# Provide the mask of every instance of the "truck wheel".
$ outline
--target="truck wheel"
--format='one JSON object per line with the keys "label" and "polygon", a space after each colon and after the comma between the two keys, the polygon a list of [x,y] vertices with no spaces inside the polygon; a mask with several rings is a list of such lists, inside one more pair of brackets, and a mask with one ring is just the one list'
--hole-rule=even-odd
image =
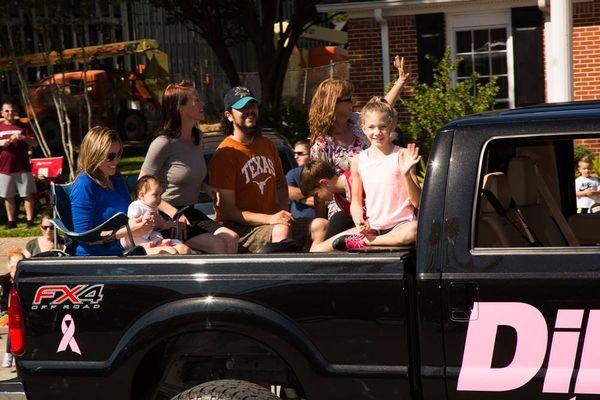
{"label": "truck wheel", "polygon": [[199,385],[187,390],[172,398],[171,400],[203,400],[207,399],[214,400],[281,400],[277,396],[266,389],[256,384],[244,381],[236,380],[220,380],[209,382]]}
{"label": "truck wheel", "polygon": [[143,140],[146,138],[147,128],[147,123],[145,118],[140,111],[128,109],[120,112],[118,119],[118,129],[121,135],[124,140]]}

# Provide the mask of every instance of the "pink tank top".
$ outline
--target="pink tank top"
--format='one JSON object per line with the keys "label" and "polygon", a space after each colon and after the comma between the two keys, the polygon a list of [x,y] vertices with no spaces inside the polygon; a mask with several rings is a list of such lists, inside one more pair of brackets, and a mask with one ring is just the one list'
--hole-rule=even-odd
{"label": "pink tank top", "polygon": [[383,158],[374,160],[369,158],[367,150],[362,151],[359,155],[358,171],[362,181],[365,194],[366,213],[371,227],[380,230],[389,229],[404,221],[409,221],[415,219],[415,210],[409,199],[405,182],[399,169],[398,158],[401,147],[395,146],[392,152]]}

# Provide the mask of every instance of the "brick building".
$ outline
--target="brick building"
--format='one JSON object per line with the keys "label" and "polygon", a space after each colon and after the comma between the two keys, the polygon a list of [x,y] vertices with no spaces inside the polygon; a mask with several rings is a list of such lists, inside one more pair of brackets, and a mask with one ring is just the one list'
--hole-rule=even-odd
{"label": "brick building", "polygon": [[[494,108],[518,107],[547,102],[578,100],[592,100],[600,98],[600,0],[387,0],[381,1],[325,0],[319,7],[320,12],[347,12],[348,49],[351,62],[350,77],[356,88],[357,106],[361,105],[372,96],[382,93],[385,83],[391,80],[389,60],[396,54],[404,56],[408,71],[422,82],[431,82],[433,64],[424,58],[428,53],[439,59],[447,46],[455,57],[462,57],[464,61],[452,77],[455,82],[470,75],[475,70],[483,79],[496,76],[500,89]],[[585,145],[600,153],[600,140]],[[400,109],[401,117],[407,115]]]}

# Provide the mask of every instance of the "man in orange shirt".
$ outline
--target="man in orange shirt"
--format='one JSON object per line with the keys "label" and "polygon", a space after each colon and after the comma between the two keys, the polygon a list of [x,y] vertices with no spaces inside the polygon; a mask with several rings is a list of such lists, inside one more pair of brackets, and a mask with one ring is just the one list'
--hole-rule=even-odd
{"label": "man in orange shirt", "polygon": [[295,221],[288,209],[288,191],[287,184],[277,149],[269,139],[262,136],[259,124],[258,101],[246,87],[234,87],[227,92],[224,98],[225,111],[221,124],[222,132],[227,136],[219,146],[212,157],[209,168],[210,184],[219,191],[220,199],[216,211],[216,219],[237,232],[240,237],[240,245],[251,252],[256,252],[269,243],[281,242],[291,238],[306,239],[309,227],[315,241],[320,241],[319,235],[321,231],[324,237],[327,221],[320,219],[309,221]]}

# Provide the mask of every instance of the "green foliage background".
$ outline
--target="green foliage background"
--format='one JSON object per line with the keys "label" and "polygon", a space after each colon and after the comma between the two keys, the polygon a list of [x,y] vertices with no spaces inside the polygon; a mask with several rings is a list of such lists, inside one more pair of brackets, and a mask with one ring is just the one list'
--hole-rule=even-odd
{"label": "green foliage background", "polygon": [[[443,58],[439,60],[434,70],[434,80],[432,85],[417,82],[414,78],[412,82],[413,92],[412,96],[401,100],[410,115],[409,122],[401,126],[401,130],[410,140],[415,141],[421,146],[425,154],[429,153],[434,139],[439,130],[448,123],[454,120],[471,114],[484,112],[490,109],[498,92],[499,88],[494,77],[486,85],[476,82],[480,75],[473,73],[470,78],[452,85],[451,75],[463,59],[452,60],[450,50],[446,49]],[[436,62],[431,56],[426,56],[430,61]]]}

